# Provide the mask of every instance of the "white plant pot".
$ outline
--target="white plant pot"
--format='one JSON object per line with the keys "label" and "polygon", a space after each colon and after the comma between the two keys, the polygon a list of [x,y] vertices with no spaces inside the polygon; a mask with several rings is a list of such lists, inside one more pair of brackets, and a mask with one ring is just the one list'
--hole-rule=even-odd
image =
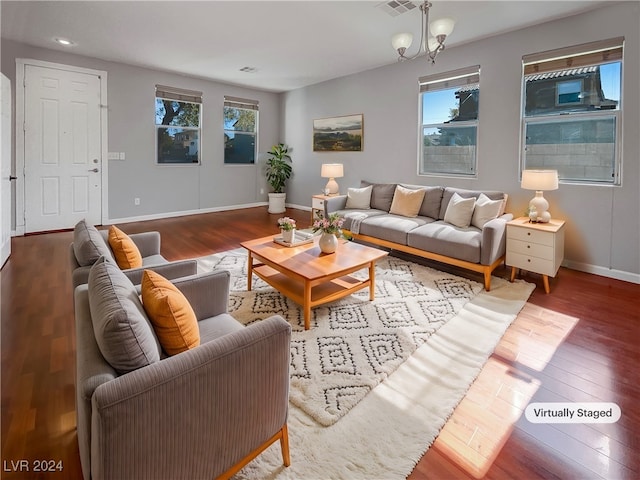
{"label": "white plant pot", "polygon": [[268,212],[272,214],[277,214],[282,213],[286,211],[285,204],[286,193],[269,193],[268,195],[269,199],[269,203]]}
{"label": "white plant pot", "polygon": [[285,242],[292,243],[295,237],[295,229],[291,229],[293,230],[282,230],[282,237]]}

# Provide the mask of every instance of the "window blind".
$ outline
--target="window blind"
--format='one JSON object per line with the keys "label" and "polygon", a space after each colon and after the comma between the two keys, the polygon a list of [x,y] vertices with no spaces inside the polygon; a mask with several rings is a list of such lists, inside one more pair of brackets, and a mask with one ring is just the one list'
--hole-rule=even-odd
{"label": "window blind", "polygon": [[523,56],[522,60],[524,67],[524,74],[527,75],[538,73],[543,73],[571,68],[577,68],[586,66],[597,65],[622,60],[623,56],[623,51],[624,37],[617,37],[615,38],[547,51]]}
{"label": "window blind", "polygon": [[197,103],[202,103],[202,92],[196,91],[161,85],[156,85],[156,97],[184,102]]}
{"label": "window blind", "polygon": [[467,67],[452,71],[421,77],[419,79],[420,92],[434,91],[459,87],[467,85],[478,84],[479,82],[480,66],[476,65],[477,66]]}
{"label": "window blind", "polygon": [[259,101],[253,100],[236,97],[228,96],[224,96],[224,106],[229,107],[246,109],[253,110],[258,110]]}

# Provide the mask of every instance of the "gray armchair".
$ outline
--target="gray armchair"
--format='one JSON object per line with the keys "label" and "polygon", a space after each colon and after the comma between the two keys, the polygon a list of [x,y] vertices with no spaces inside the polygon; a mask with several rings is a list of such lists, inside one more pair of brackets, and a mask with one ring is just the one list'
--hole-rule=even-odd
{"label": "gray armchair", "polygon": [[[80,284],[86,284],[91,267],[101,255],[111,259],[115,258],[108,242],[108,231],[95,229],[92,225],[88,225],[81,221],[76,226],[74,232],[74,242],[70,244],[69,255],[73,290]],[[195,259],[169,262],[160,254],[160,232],[146,232],[128,235],[140,251],[143,261],[143,267],[124,270],[125,274],[129,277],[134,284],[140,284],[144,269],[150,268],[166,278],[171,279],[197,274],[197,263]]]}
{"label": "gray armchair", "polygon": [[[75,289],[75,308],[77,340],[77,431],[84,479],[172,479],[229,478],[275,441],[280,441],[284,465],[290,465],[287,426],[291,327],[282,317],[275,316],[245,327],[228,314],[229,272],[217,271],[172,281],[188,299],[198,319],[201,342],[199,346],[171,357],[159,352],[159,360],[127,373],[119,373],[103,357],[93,330],[96,323],[92,295],[104,295],[104,289],[93,285],[93,277]],[[115,266],[109,282],[126,295],[136,310],[144,312],[133,284]]]}

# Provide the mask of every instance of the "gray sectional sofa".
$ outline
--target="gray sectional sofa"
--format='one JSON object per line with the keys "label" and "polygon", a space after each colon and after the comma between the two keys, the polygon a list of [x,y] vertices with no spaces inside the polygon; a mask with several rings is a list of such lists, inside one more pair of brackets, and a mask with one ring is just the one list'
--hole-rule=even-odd
{"label": "gray sectional sofa", "polygon": [[[504,213],[507,197],[505,193],[497,191],[476,191],[446,187],[388,183],[384,184],[362,181],[359,189],[349,189],[348,194],[332,197],[325,201],[325,215],[337,213],[344,218],[343,230],[357,240],[396,250],[483,273],[485,290],[490,291],[491,273],[504,261],[506,244],[506,223],[513,218],[512,214]],[[367,203],[367,191],[371,195]]]}

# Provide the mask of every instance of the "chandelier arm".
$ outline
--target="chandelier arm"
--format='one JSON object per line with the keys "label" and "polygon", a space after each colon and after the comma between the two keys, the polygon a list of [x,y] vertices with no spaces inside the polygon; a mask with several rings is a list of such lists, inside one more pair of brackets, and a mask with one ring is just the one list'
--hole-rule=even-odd
{"label": "chandelier arm", "polygon": [[428,27],[429,9],[432,5],[430,2],[425,0],[421,6],[419,7],[421,11],[421,36],[418,49],[415,55],[409,56],[405,56],[406,48],[400,54],[398,61],[409,60],[413,60],[422,55],[424,51],[431,59],[431,53],[428,46]]}

